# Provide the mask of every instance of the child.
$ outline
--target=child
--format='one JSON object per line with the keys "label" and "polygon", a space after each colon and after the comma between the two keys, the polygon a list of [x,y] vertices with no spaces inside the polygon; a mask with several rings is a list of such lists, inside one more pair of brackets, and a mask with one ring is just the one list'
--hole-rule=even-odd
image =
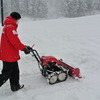
{"label": "child", "polygon": [[4,22],[4,26],[1,37],[0,50],[0,60],[2,60],[3,65],[2,74],[0,74],[0,88],[9,78],[10,82],[11,90],[14,91],[16,91],[24,87],[24,85],[20,85],[19,80],[19,70],[18,61],[20,58],[19,54],[19,50],[24,51],[25,54],[29,54],[30,53],[29,49],[25,45],[21,43],[20,39],[18,37],[17,29],[18,25],[19,24],[17,24],[20,19],[21,19],[21,15],[17,12],[13,12],[9,15],[11,16],[6,17],[5,21]]}

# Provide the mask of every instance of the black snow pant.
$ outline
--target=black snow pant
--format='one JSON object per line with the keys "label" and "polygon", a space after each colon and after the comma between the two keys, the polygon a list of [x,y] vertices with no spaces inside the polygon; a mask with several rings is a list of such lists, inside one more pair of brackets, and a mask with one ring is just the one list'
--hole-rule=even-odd
{"label": "black snow pant", "polygon": [[17,87],[19,84],[19,71],[18,62],[4,62],[3,60],[3,65],[2,74],[0,74],[0,88],[9,78],[11,89],[14,87]]}

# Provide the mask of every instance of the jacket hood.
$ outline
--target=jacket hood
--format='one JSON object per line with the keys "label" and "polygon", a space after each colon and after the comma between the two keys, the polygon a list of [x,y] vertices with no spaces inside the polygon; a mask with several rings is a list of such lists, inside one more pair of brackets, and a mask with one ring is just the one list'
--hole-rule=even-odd
{"label": "jacket hood", "polygon": [[17,27],[18,26],[15,20],[10,16],[6,17],[6,18],[4,22],[4,25],[15,25]]}

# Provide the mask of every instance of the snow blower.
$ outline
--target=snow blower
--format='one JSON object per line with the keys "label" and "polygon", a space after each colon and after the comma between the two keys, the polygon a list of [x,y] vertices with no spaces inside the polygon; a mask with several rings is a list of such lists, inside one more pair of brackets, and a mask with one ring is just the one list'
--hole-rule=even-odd
{"label": "snow blower", "polygon": [[65,81],[68,77],[69,76],[70,76],[76,79],[77,78],[81,78],[80,73],[80,69],[78,68],[74,68],[69,65],[65,63],[61,60],[59,60],[52,56],[44,56],[40,57],[37,51],[33,49],[30,47],[29,46],[30,51],[32,54],[32,56],[34,56],[38,63],[38,65],[42,75],[45,77],[46,77],[46,78],[50,85],[51,84],[55,84],[56,83]]}

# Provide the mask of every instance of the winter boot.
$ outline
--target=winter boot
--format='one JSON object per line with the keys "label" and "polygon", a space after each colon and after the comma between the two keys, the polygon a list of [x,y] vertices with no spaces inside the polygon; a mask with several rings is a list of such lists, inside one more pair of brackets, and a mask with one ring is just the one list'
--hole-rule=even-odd
{"label": "winter boot", "polygon": [[11,89],[13,92],[17,91],[25,87],[23,86],[25,85],[20,85],[16,86],[12,86]]}

